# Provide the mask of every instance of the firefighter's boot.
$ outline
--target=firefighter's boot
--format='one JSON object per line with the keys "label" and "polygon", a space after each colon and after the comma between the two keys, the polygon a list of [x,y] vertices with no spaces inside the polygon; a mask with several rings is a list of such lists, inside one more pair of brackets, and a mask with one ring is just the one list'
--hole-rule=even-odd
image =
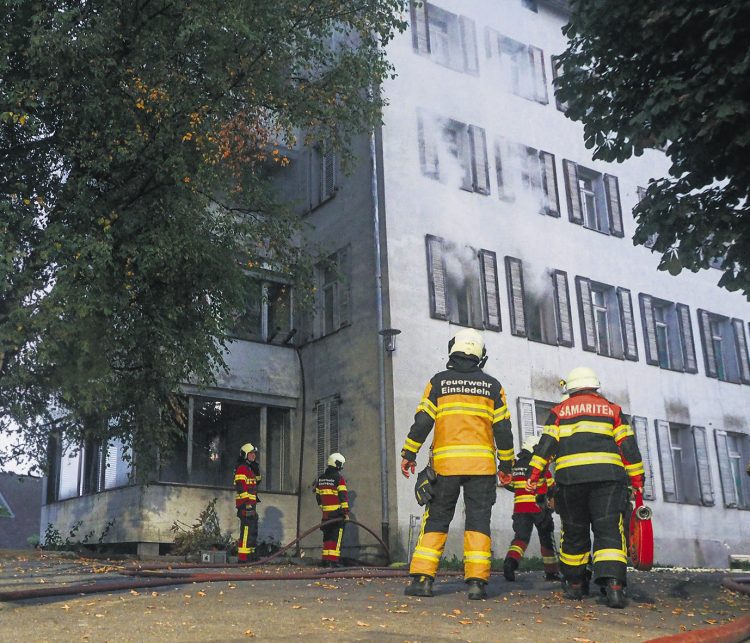
{"label": "firefighter's boot", "polygon": [[416,575],[412,577],[411,582],[405,589],[404,593],[408,596],[433,597],[432,585],[434,580],[432,577],[425,575]]}
{"label": "firefighter's boot", "polygon": [[515,571],[518,566],[518,561],[513,558],[505,558],[503,568],[503,575],[506,580],[512,582],[516,580],[515,575]]}
{"label": "firefighter's boot", "polygon": [[622,582],[614,578],[607,578],[605,587],[607,603],[610,608],[620,609],[625,607],[626,601],[623,589],[623,585]]}
{"label": "firefighter's boot", "polygon": [[583,594],[582,589],[582,585],[581,580],[577,579],[573,582],[567,581],[564,582],[564,597],[570,600],[575,600],[579,601],[582,600]]}
{"label": "firefighter's boot", "polygon": [[487,598],[486,588],[486,582],[478,579],[471,579],[467,581],[467,583],[469,588],[468,593],[468,600],[481,600]]}

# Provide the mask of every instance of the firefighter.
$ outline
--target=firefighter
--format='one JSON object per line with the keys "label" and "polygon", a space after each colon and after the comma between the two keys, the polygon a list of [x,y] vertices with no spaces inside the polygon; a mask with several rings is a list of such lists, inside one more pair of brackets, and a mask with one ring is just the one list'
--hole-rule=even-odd
{"label": "firefighter", "polygon": [[418,475],[417,496],[429,501],[423,516],[419,538],[410,565],[411,584],[405,590],[406,596],[433,596],[432,586],[447,537],[448,528],[454,513],[459,494],[463,490],[465,507],[464,556],[464,575],[469,588],[468,599],[476,600],[485,598],[491,563],[490,519],[496,496],[497,474],[505,484],[511,480],[510,473],[514,454],[510,418],[504,391],[500,383],[482,370],[487,358],[482,335],[473,329],[462,329],[448,344],[449,359],[447,369],[433,376],[426,387],[402,450],[401,472],[407,478],[415,472],[417,453],[434,426],[435,430],[431,456],[433,472],[428,476]]}
{"label": "firefighter", "polygon": [[546,580],[555,581],[559,580],[558,569],[558,562],[554,546],[554,524],[551,506],[555,480],[547,467],[544,476],[536,490],[536,495],[528,494],[525,489],[528,468],[534,448],[539,441],[539,436],[534,436],[526,439],[517,455],[512,472],[512,482],[505,487],[514,492],[514,505],[512,519],[514,536],[506,555],[503,567],[503,574],[507,581],[515,581],[515,573],[529,543],[534,526],[538,533]]}
{"label": "firefighter", "polygon": [[[642,490],[644,469],[634,434],[620,407],[599,394],[600,382],[593,370],[584,366],[572,369],[566,380],[566,391],[570,396],[552,409],[530,463],[530,473],[526,486],[528,493],[534,493],[544,468],[552,457],[556,458],[556,506],[562,521],[560,563],[565,582],[565,596],[578,601],[582,598],[586,567],[591,557],[593,564],[593,580],[604,589],[609,607],[620,608],[625,606],[623,587],[626,581],[627,551],[622,515],[623,501],[626,490],[623,471],[627,474],[633,487]],[[592,555],[590,529],[594,534]]]}
{"label": "firefighter", "polygon": [[256,506],[259,501],[257,494],[257,486],[261,479],[260,469],[257,460],[257,448],[251,443],[247,443],[241,446],[237,464],[234,475],[234,484],[236,492],[235,501],[237,515],[240,521],[240,537],[238,541],[238,563],[251,562],[257,560],[256,551],[258,532],[258,517]]}
{"label": "firefighter", "polygon": [[346,460],[341,453],[332,453],[327,460],[327,468],[318,477],[314,487],[317,502],[322,512],[322,521],[336,519],[340,521],[320,527],[323,533],[322,566],[327,567],[337,567],[342,566],[340,561],[341,547],[345,524],[349,516],[348,492],[346,482],[341,473]]}

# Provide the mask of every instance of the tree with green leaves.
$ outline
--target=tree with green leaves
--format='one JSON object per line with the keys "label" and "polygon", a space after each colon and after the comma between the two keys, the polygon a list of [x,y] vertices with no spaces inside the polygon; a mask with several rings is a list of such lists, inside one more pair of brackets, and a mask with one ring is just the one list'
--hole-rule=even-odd
{"label": "tree with green leaves", "polygon": [[720,261],[724,269],[719,285],[729,290],[741,290],[750,300],[750,166],[746,160],[750,155],[750,60],[747,43],[750,38],[750,3],[746,0],[696,0],[689,2],[646,0],[635,5],[614,0],[570,0],[571,17],[563,32],[568,38],[567,50],[559,57],[558,98],[567,103],[567,116],[583,123],[586,145],[594,150],[594,158],[620,162],[649,148],[662,149],[672,162],[668,177],[654,177],[634,213],[638,224],[633,242],[640,244],[655,236],[654,250],[663,254],[659,268],[676,275],[684,268],[695,271]]}
{"label": "tree with green leaves", "polygon": [[271,2],[168,0],[0,0],[0,431],[20,433],[25,452],[43,458],[51,422],[71,440],[123,438],[141,455],[166,445],[185,420],[181,401],[175,392],[182,381],[210,384],[225,365],[225,331],[242,304],[246,267],[266,265],[299,279],[305,257],[293,241],[299,232],[297,222],[270,189],[272,170],[283,171],[288,162],[284,152],[303,131],[307,145],[324,142],[344,151],[353,136],[379,123],[382,98],[377,88],[392,71],[382,48],[404,24],[404,0],[275,0]]}

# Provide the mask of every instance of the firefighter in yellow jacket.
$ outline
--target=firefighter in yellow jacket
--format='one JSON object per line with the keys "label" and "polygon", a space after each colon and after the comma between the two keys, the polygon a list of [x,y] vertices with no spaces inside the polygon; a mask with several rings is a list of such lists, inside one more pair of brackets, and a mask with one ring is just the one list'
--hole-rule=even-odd
{"label": "firefighter in yellow jacket", "polygon": [[428,501],[410,568],[411,582],[404,592],[412,596],[433,596],[432,585],[446,543],[448,528],[454,513],[459,494],[463,490],[465,506],[464,557],[464,575],[469,587],[469,600],[486,598],[485,587],[489,578],[491,559],[490,520],[492,507],[496,499],[497,474],[503,483],[509,482],[514,453],[510,419],[503,388],[496,379],[482,371],[487,358],[482,335],[473,329],[462,329],[449,343],[448,369],[435,374],[427,385],[401,453],[401,472],[406,477],[415,472],[417,453],[434,426],[432,453],[433,476],[420,472],[416,492],[421,505]]}
{"label": "firefighter in yellow jacket", "polygon": [[[620,407],[599,394],[600,382],[592,369],[579,367],[571,371],[566,381],[569,398],[552,408],[530,463],[530,473],[526,488],[531,494],[535,491],[542,472],[551,458],[556,457],[556,506],[562,521],[560,563],[565,582],[565,596],[575,600],[581,600],[587,564],[593,558],[593,580],[604,589],[609,607],[622,608],[625,604],[624,585],[626,581],[627,551],[622,515],[623,502],[627,492],[626,473],[633,488],[642,488],[644,468],[639,450],[627,416],[623,415]],[[594,534],[592,555],[590,531]]]}

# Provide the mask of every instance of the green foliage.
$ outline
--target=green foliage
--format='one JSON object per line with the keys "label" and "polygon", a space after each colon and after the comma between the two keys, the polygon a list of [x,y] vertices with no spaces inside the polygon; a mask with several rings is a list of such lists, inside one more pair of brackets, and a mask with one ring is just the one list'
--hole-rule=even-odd
{"label": "green foliage", "polygon": [[[91,540],[96,533],[92,530],[87,533],[81,538],[78,533],[84,521],[80,520],[73,524],[67,536],[63,539],[61,532],[51,523],[47,524],[43,540],[40,546],[43,550],[58,551],[69,551],[76,550],[82,547],[91,545]],[[112,519],[106,523],[98,539],[98,545],[97,550],[101,548],[104,539],[115,523],[117,519]],[[36,537],[34,545],[39,544],[39,538]],[[28,539],[31,544],[33,536]]]}
{"label": "green foliage", "polygon": [[173,552],[178,555],[196,554],[202,551],[215,550],[228,550],[231,554],[232,547],[235,543],[229,531],[222,534],[217,513],[215,509],[217,498],[214,498],[200,514],[196,522],[191,526],[175,521],[170,529],[174,535],[174,543]]}
{"label": "green foliage", "polygon": [[139,456],[139,471],[147,470],[157,449],[168,450],[171,434],[183,430],[185,413],[174,393],[180,381],[210,384],[225,366],[225,330],[243,304],[243,270],[266,265],[304,284],[309,261],[299,252],[300,225],[269,188],[272,179],[289,166],[284,153],[302,131],[309,145],[325,141],[343,151],[354,135],[379,123],[382,100],[378,87],[393,72],[381,49],[403,27],[404,0],[363,0],[355,5],[339,0],[279,0],[251,5],[241,0],[207,3],[178,0],[132,1],[0,0],[0,395],[0,430],[20,432],[18,443],[42,461],[52,420],[75,443],[85,436],[100,439],[122,437]]}
{"label": "green foliage", "polygon": [[718,284],[729,290],[741,290],[750,300],[750,168],[745,160],[750,154],[750,59],[746,54],[750,33],[750,4],[744,0],[696,0],[689,2],[645,0],[634,5],[613,0],[571,0],[571,20],[564,30],[569,46],[561,57],[557,96],[568,105],[566,115],[583,123],[586,146],[594,150],[594,158],[620,162],[649,148],[663,149],[672,162],[668,177],[653,178],[635,212],[638,224],[633,243],[642,244],[653,234],[657,238],[654,250],[663,254],[659,268],[676,275],[684,268],[694,271],[708,267],[713,260],[723,260],[723,274]]}

